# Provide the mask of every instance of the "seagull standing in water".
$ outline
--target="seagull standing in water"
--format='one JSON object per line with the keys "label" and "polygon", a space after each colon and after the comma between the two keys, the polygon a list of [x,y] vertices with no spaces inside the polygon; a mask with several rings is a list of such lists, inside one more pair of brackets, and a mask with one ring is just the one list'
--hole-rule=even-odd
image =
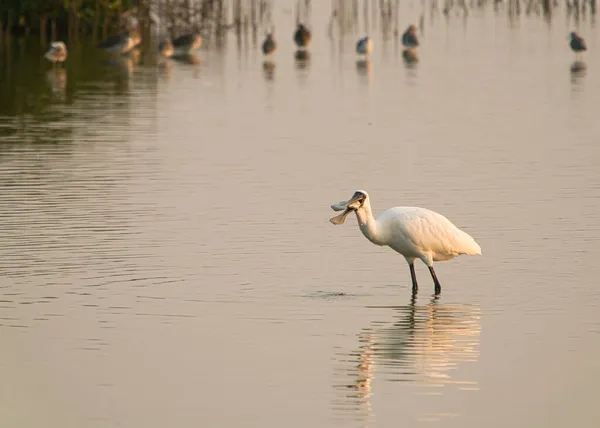
{"label": "seagull standing in water", "polygon": [[200,35],[193,33],[189,33],[178,37],[172,41],[174,49],[176,55],[187,55],[191,53],[191,51],[196,50],[200,48],[202,44],[202,39]]}
{"label": "seagull standing in water", "polygon": [[262,51],[265,56],[269,56],[273,54],[276,50],[277,49],[277,45],[276,43],[272,32],[271,32],[267,34],[265,39],[262,45]]}
{"label": "seagull standing in water", "polygon": [[413,293],[419,290],[414,266],[414,262],[417,258],[427,265],[434,282],[436,295],[441,292],[441,286],[434,270],[433,261],[445,261],[461,255],[481,255],[481,248],[472,237],[458,228],[442,215],[424,208],[414,207],[395,207],[382,212],[376,219],[372,213],[368,194],[362,190],[357,190],[349,200],[338,203],[331,206],[334,211],[344,211],[329,220],[335,225],[340,225],[344,223],[347,216],[353,211],[356,215],[360,230],[369,241],[380,246],[388,246],[405,257],[410,269]]}
{"label": "seagull standing in water", "polygon": [[372,53],[373,49],[373,42],[371,38],[367,36],[358,41],[356,47],[356,52],[360,55],[368,55]]}
{"label": "seagull standing in water", "polygon": [[305,48],[309,45],[312,38],[310,30],[305,26],[301,23],[299,23],[297,29],[294,34],[294,41],[299,48]]}
{"label": "seagull standing in water", "polygon": [[141,38],[138,32],[134,30],[126,30],[124,32],[110,36],[99,44],[97,47],[111,54],[116,55],[129,53],[132,50],[141,42]]}
{"label": "seagull standing in water", "polygon": [[161,42],[160,41],[158,48],[159,54],[164,57],[168,58],[172,56],[174,52],[174,48],[172,42],[169,40],[165,40]]}
{"label": "seagull standing in water", "polygon": [[570,35],[570,46],[572,50],[577,54],[575,55],[580,55],[580,53],[587,50],[587,47],[584,39],[575,32],[571,32]]}
{"label": "seagull standing in water", "polygon": [[419,42],[417,36],[417,27],[414,25],[410,25],[407,30],[403,33],[402,38],[402,43],[405,47],[410,48],[414,48],[419,46]]}
{"label": "seagull standing in water", "polygon": [[67,49],[65,43],[61,41],[52,42],[48,50],[44,55],[45,58],[53,63],[53,68],[57,62],[63,63],[67,58]]}

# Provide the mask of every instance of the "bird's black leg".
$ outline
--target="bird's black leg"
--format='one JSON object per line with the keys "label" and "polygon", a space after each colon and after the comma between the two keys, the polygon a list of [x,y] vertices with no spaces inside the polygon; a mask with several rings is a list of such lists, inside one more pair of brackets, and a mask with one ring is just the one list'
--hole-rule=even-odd
{"label": "bird's black leg", "polygon": [[433,266],[429,266],[429,270],[433,279],[435,287],[435,294],[440,294],[441,292],[441,286],[434,270]]}
{"label": "bird's black leg", "polygon": [[418,290],[413,288],[412,292],[411,293],[410,306],[414,311],[414,308],[418,294]]}
{"label": "bird's black leg", "polygon": [[409,264],[412,282],[412,288],[413,292],[416,292],[418,289],[418,285],[415,270],[414,263],[411,263]]}

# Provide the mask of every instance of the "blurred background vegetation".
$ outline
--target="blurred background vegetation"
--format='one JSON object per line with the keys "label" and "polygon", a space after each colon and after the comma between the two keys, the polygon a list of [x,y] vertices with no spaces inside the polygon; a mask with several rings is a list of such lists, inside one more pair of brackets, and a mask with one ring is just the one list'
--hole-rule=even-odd
{"label": "blurred background vegetation", "polygon": [[143,6],[144,1],[126,0],[1,0],[0,5],[0,37],[8,37],[12,35],[24,35],[37,34],[44,43],[48,40],[67,39],[76,39],[83,34],[90,34],[96,37],[105,35],[119,28],[122,20],[122,13],[138,5]]}
{"label": "blurred background vegetation", "polygon": [[[61,40],[76,44],[81,36],[91,36],[93,41],[98,41],[125,28],[128,18],[135,17],[142,39],[148,39],[151,27],[160,27],[160,36],[176,37],[184,32],[200,32],[207,43],[212,39],[218,43],[227,30],[233,30],[239,38],[242,34],[250,34],[255,37],[274,25],[271,14],[274,0],[0,0],[0,39],[15,35],[37,35],[44,46],[48,41]],[[568,14],[575,16],[576,20],[588,12],[595,15],[598,0],[423,0],[413,2],[424,10],[439,10],[446,16],[456,13],[467,16],[471,10],[477,10],[492,4],[497,10],[502,4],[510,17],[534,13],[551,20],[553,12],[559,5],[564,7]],[[336,25],[341,33],[354,31],[360,14],[376,16],[381,18],[383,32],[396,34],[400,30],[397,26],[399,3],[405,0],[330,0],[332,13],[329,31]],[[294,9],[295,21],[310,22],[311,0],[289,0]]]}
{"label": "blurred background vegetation", "polygon": [[[238,35],[242,32],[256,32],[260,26],[267,25],[271,18],[270,14],[272,0],[0,0],[0,39],[15,36],[38,36],[43,45],[54,40],[65,40],[71,45],[83,37],[98,41],[127,27],[131,28],[131,18],[135,18],[136,26],[145,40],[149,34],[151,27],[161,27],[161,33],[167,34],[172,38],[189,31],[200,32],[207,42],[213,35],[217,40],[228,30],[235,30]],[[297,0],[297,9],[307,8],[310,0]]]}

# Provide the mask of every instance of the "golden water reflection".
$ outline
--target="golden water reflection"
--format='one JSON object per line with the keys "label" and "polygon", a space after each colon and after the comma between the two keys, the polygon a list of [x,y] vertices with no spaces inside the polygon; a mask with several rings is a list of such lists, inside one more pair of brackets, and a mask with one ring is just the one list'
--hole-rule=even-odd
{"label": "golden water reflection", "polygon": [[66,96],[67,80],[67,71],[63,68],[52,68],[46,72],[46,80],[50,89],[55,96],[63,102]]}
{"label": "golden water reflection", "polygon": [[477,305],[443,304],[436,297],[424,305],[418,305],[414,296],[406,306],[374,307],[370,308],[381,310],[392,310],[393,321],[384,322],[374,321],[358,333],[358,349],[339,359],[350,366],[342,370],[345,380],[336,384],[343,396],[335,407],[360,413],[359,419],[367,426],[374,418],[372,401],[377,395],[377,386],[384,382],[394,382],[399,386],[411,381],[420,387],[437,387],[428,391],[419,388],[417,394],[443,395],[444,389],[438,387],[452,385],[463,391],[478,390],[478,383],[457,372],[461,365],[476,363],[479,357],[479,348],[481,325],[480,309]]}
{"label": "golden water reflection", "polygon": [[302,69],[300,70],[306,69],[309,67],[311,58],[311,54],[309,51],[302,49],[298,49],[294,54],[295,64],[297,69]]}
{"label": "golden water reflection", "polygon": [[274,79],[275,69],[276,71],[276,66],[274,62],[270,60],[265,60],[262,65],[263,71],[264,76],[266,80],[271,81]]}
{"label": "golden water reflection", "polygon": [[367,59],[360,59],[356,61],[356,66],[357,72],[361,75],[367,76],[372,70],[372,64],[371,60]]}

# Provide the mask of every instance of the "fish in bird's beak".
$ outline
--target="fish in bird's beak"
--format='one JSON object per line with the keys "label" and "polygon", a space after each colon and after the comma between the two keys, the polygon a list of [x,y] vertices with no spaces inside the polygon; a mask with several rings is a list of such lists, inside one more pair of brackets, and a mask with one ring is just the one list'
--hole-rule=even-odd
{"label": "fish in bird's beak", "polygon": [[365,200],[365,194],[361,192],[356,192],[351,199],[347,201],[343,201],[336,204],[331,205],[331,208],[335,211],[343,211],[341,214],[330,219],[330,222],[335,225],[340,225],[344,224],[346,217],[352,212],[360,208]]}

